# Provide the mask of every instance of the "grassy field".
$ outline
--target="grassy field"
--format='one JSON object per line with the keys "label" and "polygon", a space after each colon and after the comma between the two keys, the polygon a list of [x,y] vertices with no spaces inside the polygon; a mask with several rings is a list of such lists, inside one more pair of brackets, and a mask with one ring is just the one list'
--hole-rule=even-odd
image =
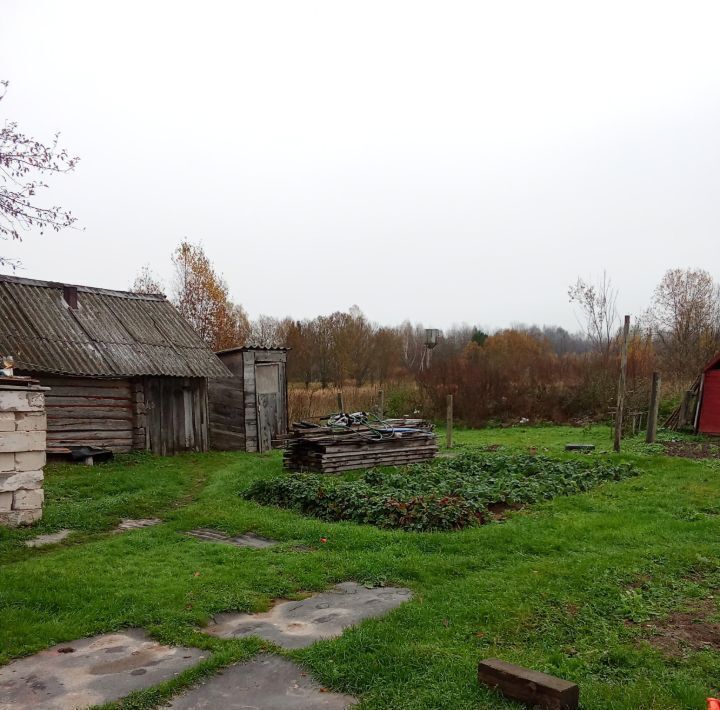
{"label": "grassy field", "polygon": [[[0,662],[83,636],[138,625],[160,639],[215,650],[211,659],[165,685],[129,697],[122,707],[153,707],[184,685],[233,661],[249,657],[268,644],[257,640],[219,640],[196,631],[217,611],[266,609],[274,598],[288,598],[344,581],[409,586],[415,598],[382,620],[368,621],[340,638],[287,654],[305,664],[324,686],[360,696],[364,708],[516,708],[475,682],[477,660],[493,655],[579,682],[583,709],[704,708],[704,698],[718,692],[720,652],[714,648],[685,648],[673,628],[683,616],[717,622],[716,592],[720,586],[720,469],[719,463],[666,457],[639,442],[630,442],[620,460],[633,462],[643,474],[622,482],[604,484],[590,492],[533,505],[500,522],[452,533],[403,533],[347,523],[329,523],[245,501],[239,496],[254,480],[278,474],[281,456],[219,453],[161,459],[142,455],[91,468],[65,466],[48,468],[46,518],[32,531],[0,531]],[[498,445],[562,456],[565,442],[589,442],[598,445],[598,455],[612,458],[608,428],[599,427],[588,430],[552,427],[456,431],[458,446]],[[191,540],[181,532],[198,527],[210,527],[236,534],[251,531],[282,541],[280,546],[264,550],[243,550]],[[29,536],[68,527],[78,531],[62,544],[43,549],[27,549],[22,542]],[[121,517],[162,517],[163,525],[118,535],[109,532]]]}

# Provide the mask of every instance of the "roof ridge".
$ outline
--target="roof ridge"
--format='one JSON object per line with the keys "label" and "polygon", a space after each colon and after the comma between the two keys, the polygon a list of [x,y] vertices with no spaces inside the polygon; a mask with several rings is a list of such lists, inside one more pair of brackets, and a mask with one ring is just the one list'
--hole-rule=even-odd
{"label": "roof ridge", "polygon": [[150,294],[127,291],[60,282],[42,280],[13,276],[5,274],[0,274],[0,282],[13,283],[44,288],[61,289],[65,287],[75,288],[81,292],[90,293],[134,300],[163,301],[168,301],[167,297],[163,294]]}

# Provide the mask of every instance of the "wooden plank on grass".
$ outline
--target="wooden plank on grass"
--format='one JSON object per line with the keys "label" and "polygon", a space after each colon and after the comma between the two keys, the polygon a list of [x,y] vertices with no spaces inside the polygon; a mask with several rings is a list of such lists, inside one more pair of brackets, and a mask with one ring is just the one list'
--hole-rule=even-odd
{"label": "wooden plank on grass", "polygon": [[535,671],[494,658],[482,660],[478,667],[478,681],[503,693],[506,697],[533,705],[552,710],[577,710],[579,703],[579,689],[576,684],[544,673]]}

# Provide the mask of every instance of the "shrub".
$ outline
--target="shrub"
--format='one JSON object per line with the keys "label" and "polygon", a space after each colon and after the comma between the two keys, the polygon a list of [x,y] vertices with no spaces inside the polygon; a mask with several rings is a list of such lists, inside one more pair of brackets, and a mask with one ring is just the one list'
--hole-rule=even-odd
{"label": "shrub", "polygon": [[353,522],[414,531],[455,530],[486,521],[489,506],[522,504],[585,491],[605,481],[620,480],[638,472],[629,464],[610,464],[594,458],[560,460],[547,457],[508,453],[466,452],[453,458],[396,469],[372,469],[359,480],[351,481],[314,474],[286,474],[272,479],[255,482],[244,496],[259,503],[288,508],[326,520]]}

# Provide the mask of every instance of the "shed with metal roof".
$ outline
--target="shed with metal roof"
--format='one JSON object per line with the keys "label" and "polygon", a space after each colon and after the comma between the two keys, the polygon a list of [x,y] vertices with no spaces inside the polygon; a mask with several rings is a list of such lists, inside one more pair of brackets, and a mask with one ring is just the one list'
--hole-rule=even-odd
{"label": "shed with metal roof", "polygon": [[98,446],[118,452],[147,449],[162,455],[184,450],[207,451],[209,439],[207,389],[208,378],[227,378],[231,373],[163,295],[141,294],[0,275],[0,354],[13,356],[17,372],[31,375],[50,388],[46,398],[48,421],[48,450],[52,452],[76,446]]}

